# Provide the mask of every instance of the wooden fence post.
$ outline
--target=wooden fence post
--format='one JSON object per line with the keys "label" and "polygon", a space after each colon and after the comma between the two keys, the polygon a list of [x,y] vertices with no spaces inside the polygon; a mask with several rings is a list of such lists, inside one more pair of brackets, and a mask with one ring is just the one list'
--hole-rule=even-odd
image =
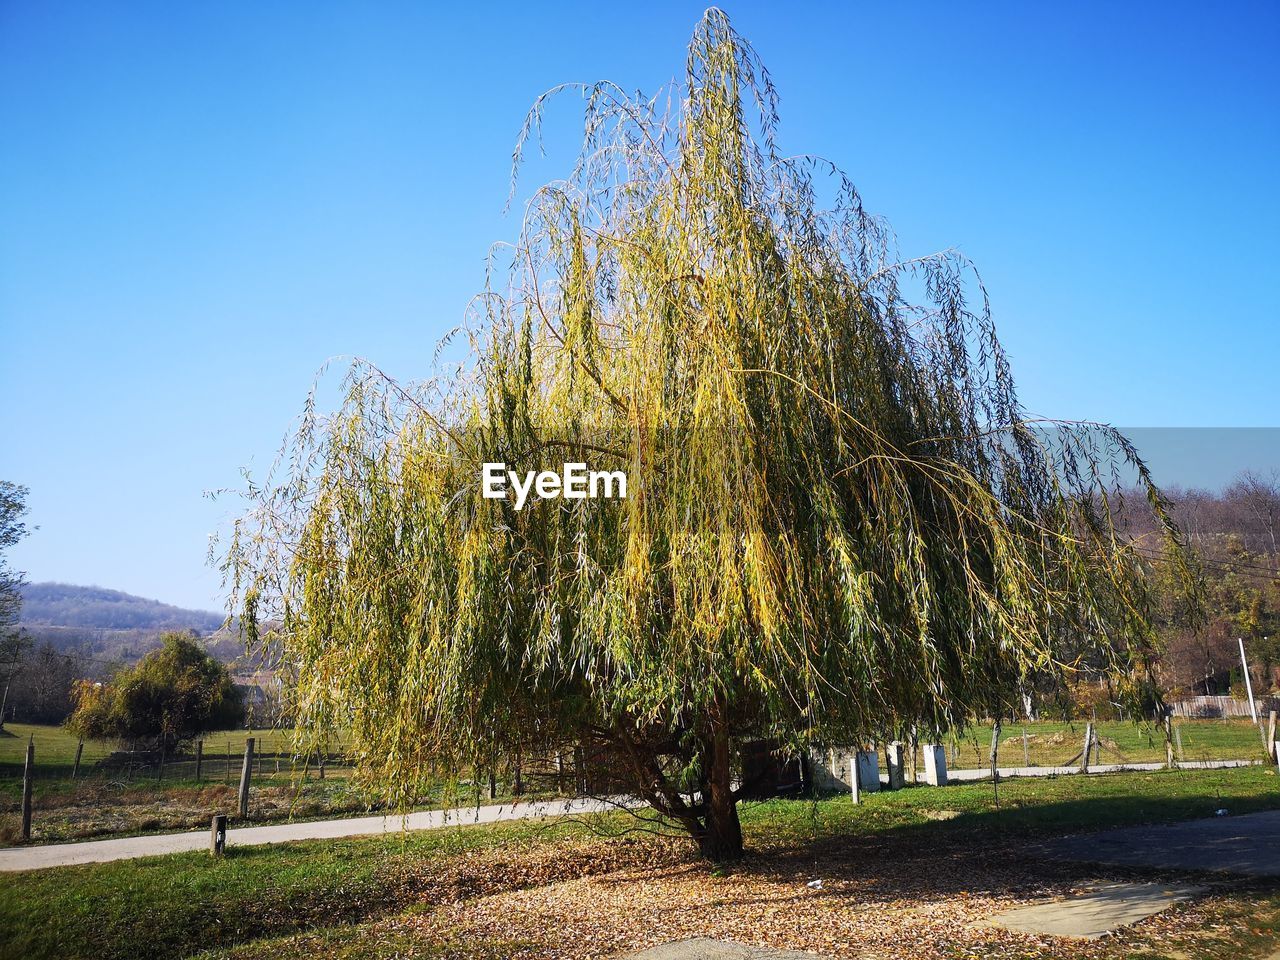
{"label": "wooden fence post", "polygon": [[83,739],[79,739],[76,751],[72,775],[73,780],[77,778],[80,768],[84,744]]}
{"label": "wooden fence post", "polygon": [[200,781],[202,777],[203,745],[203,740],[201,739],[196,741],[195,772],[195,780]]}
{"label": "wooden fence post", "polygon": [[247,737],[246,741],[244,757],[239,788],[239,816],[246,819],[248,815],[249,793],[250,783],[253,769],[255,737]]}
{"label": "wooden fence post", "polygon": [[585,766],[585,751],[580,743],[574,746],[575,791],[578,796],[587,794],[587,778]]}
{"label": "wooden fence post", "polygon": [[1025,725],[1022,729],[1022,742],[1024,753],[1024,766],[1029,768],[1030,767],[1028,734]]}
{"label": "wooden fence post", "polygon": [[1174,725],[1173,732],[1176,751],[1176,758],[1179,763],[1185,759],[1185,755],[1182,740],[1181,725]]}
{"label": "wooden fence post", "polygon": [[1266,738],[1268,755],[1270,759],[1277,760],[1275,744],[1276,740],[1277,716],[1277,710],[1271,710],[1268,715],[1267,732]]}
{"label": "wooden fence post", "polygon": [[22,830],[22,840],[29,840],[31,836],[32,808],[32,793],[34,773],[34,738],[32,734],[27,746],[25,758],[21,806]]}
{"label": "wooden fence post", "polygon": [[1166,712],[1164,718],[1163,726],[1166,749],[1166,766],[1170,769],[1176,768],[1176,764],[1174,742],[1172,728],[1172,713]]}
{"label": "wooden fence post", "polygon": [[1081,755],[1080,773],[1088,773],[1090,762],[1090,754],[1093,744],[1093,722],[1087,722],[1083,751]]}
{"label": "wooden fence post", "polygon": [[212,856],[221,856],[225,851],[227,824],[228,817],[224,814],[212,816],[211,827],[210,850]]}

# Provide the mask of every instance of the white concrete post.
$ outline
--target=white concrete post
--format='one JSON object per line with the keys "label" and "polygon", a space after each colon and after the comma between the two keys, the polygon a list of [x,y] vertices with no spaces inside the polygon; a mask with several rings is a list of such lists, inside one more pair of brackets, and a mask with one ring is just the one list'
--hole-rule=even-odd
{"label": "white concrete post", "polygon": [[878,757],[876,751],[858,751],[856,758],[856,768],[855,777],[861,792],[877,792],[880,788]]}
{"label": "white concrete post", "polygon": [[1246,689],[1252,721],[1256,727],[1258,724],[1258,718],[1256,706],[1254,699],[1250,676],[1244,646],[1243,639],[1241,636],[1238,640],[1243,673],[1246,685]]}
{"label": "white concrete post", "polygon": [[947,784],[948,780],[945,749],[942,745],[932,744],[923,745],[925,776],[926,783],[932,786],[943,786]]}
{"label": "white concrete post", "polygon": [[903,788],[905,784],[904,759],[904,746],[902,742],[895,741],[888,744],[886,750],[886,756],[888,780],[888,790],[898,790]]}

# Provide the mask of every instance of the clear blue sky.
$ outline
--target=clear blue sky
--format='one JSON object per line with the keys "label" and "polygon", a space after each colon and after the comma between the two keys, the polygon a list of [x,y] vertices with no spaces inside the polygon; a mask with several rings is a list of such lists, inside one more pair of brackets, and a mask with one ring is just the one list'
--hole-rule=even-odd
{"label": "clear blue sky", "polygon": [[[30,485],[34,534],[12,558],[34,578],[99,584],[186,605],[218,607],[217,575],[203,566],[208,534],[225,522],[233,504],[202,499],[202,490],[237,485],[239,466],[266,467],[319,366],[332,355],[362,354],[404,378],[426,373],[434,343],[480,285],[487,246],[517,229],[503,213],[513,139],[533,97],[558,81],[608,78],[650,91],[679,71],[700,3],[542,5],[301,2],[192,4],[3,0],[0,20],[0,476]],[[1137,426],[1277,426],[1280,116],[1280,6],[1272,4],[872,4],[727,3],[725,9],[770,67],[782,95],[783,149],[827,155],[850,172],[870,206],[894,222],[908,255],[958,245],[983,271],[1027,406],[1040,414]],[[529,183],[556,175],[567,152],[527,170]]]}

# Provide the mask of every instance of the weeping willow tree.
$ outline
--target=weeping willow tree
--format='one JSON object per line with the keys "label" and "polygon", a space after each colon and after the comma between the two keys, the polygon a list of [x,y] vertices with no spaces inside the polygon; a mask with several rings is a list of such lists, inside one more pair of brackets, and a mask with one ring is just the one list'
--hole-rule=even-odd
{"label": "weeping willow tree", "polygon": [[[911,724],[936,732],[1013,708],[1024,685],[1092,664],[1130,696],[1139,696],[1156,648],[1144,560],[1116,525],[1110,491],[1125,470],[1139,476],[1174,559],[1184,555],[1160,494],[1128,441],[1109,428],[1033,423],[1022,412],[979,278],[956,252],[903,260],[887,225],[867,213],[850,181],[825,160],[783,155],[776,145],[777,92],[753,50],[713,8],[694,31],[683,82],[648,100],[606,83],[557,89],[534,103],[515,153],[540,140],[543,111],[557,94],[577,92],[585,105],[582,149],[568,176],[531,195],[516,244],[494,253],[486,286],[461,327],[470,359],[454,372],[402,384],[359,362],[347,377],[344,403],[325,417],[310,403],[277,473],[238,524],[225,564],[246,624],[273,623],[272,646],[295,679],[294,708],[307,737],[350,731],[364,775],[394,802],[410,802],[429,773],[481,769],[537,743],[604,743],[628,787],[715,859],[740,854],[738,747],[759,738],[790,748],[861,741]],[[541,470],[574,461],[628,474],[626,499],[494,499],[481,496],[482,463]]]}

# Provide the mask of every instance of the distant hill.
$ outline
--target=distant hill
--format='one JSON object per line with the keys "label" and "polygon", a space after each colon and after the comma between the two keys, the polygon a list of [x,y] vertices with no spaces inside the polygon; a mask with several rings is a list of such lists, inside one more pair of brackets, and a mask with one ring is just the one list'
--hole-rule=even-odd
{"label": "distant hill", "polygon": [[49,642],[59,651],[87,658],[86,663],[105,669],[108,663],[132,663],[159,645],[159,635],[166,630],[192,630],[205,639],[204,644],[211,654],[227,663],[235,662],[244,655],[243,645],[235,631],[221,631],[224,615],[210,611],[190,610],[114,590],[57,583],[38,583],[24,586],[20,625],[38,643]]}
{"label": "distant hill", "polygon": [[175,629],[192,629],[203,635],[217,630],[223,624],[224,616],[216,612],[185,609],[110,589],[47,582],[26,585],[22,590],[21,622],[26,626],[48,626],[116,630],[136,630],[153,631]]}

